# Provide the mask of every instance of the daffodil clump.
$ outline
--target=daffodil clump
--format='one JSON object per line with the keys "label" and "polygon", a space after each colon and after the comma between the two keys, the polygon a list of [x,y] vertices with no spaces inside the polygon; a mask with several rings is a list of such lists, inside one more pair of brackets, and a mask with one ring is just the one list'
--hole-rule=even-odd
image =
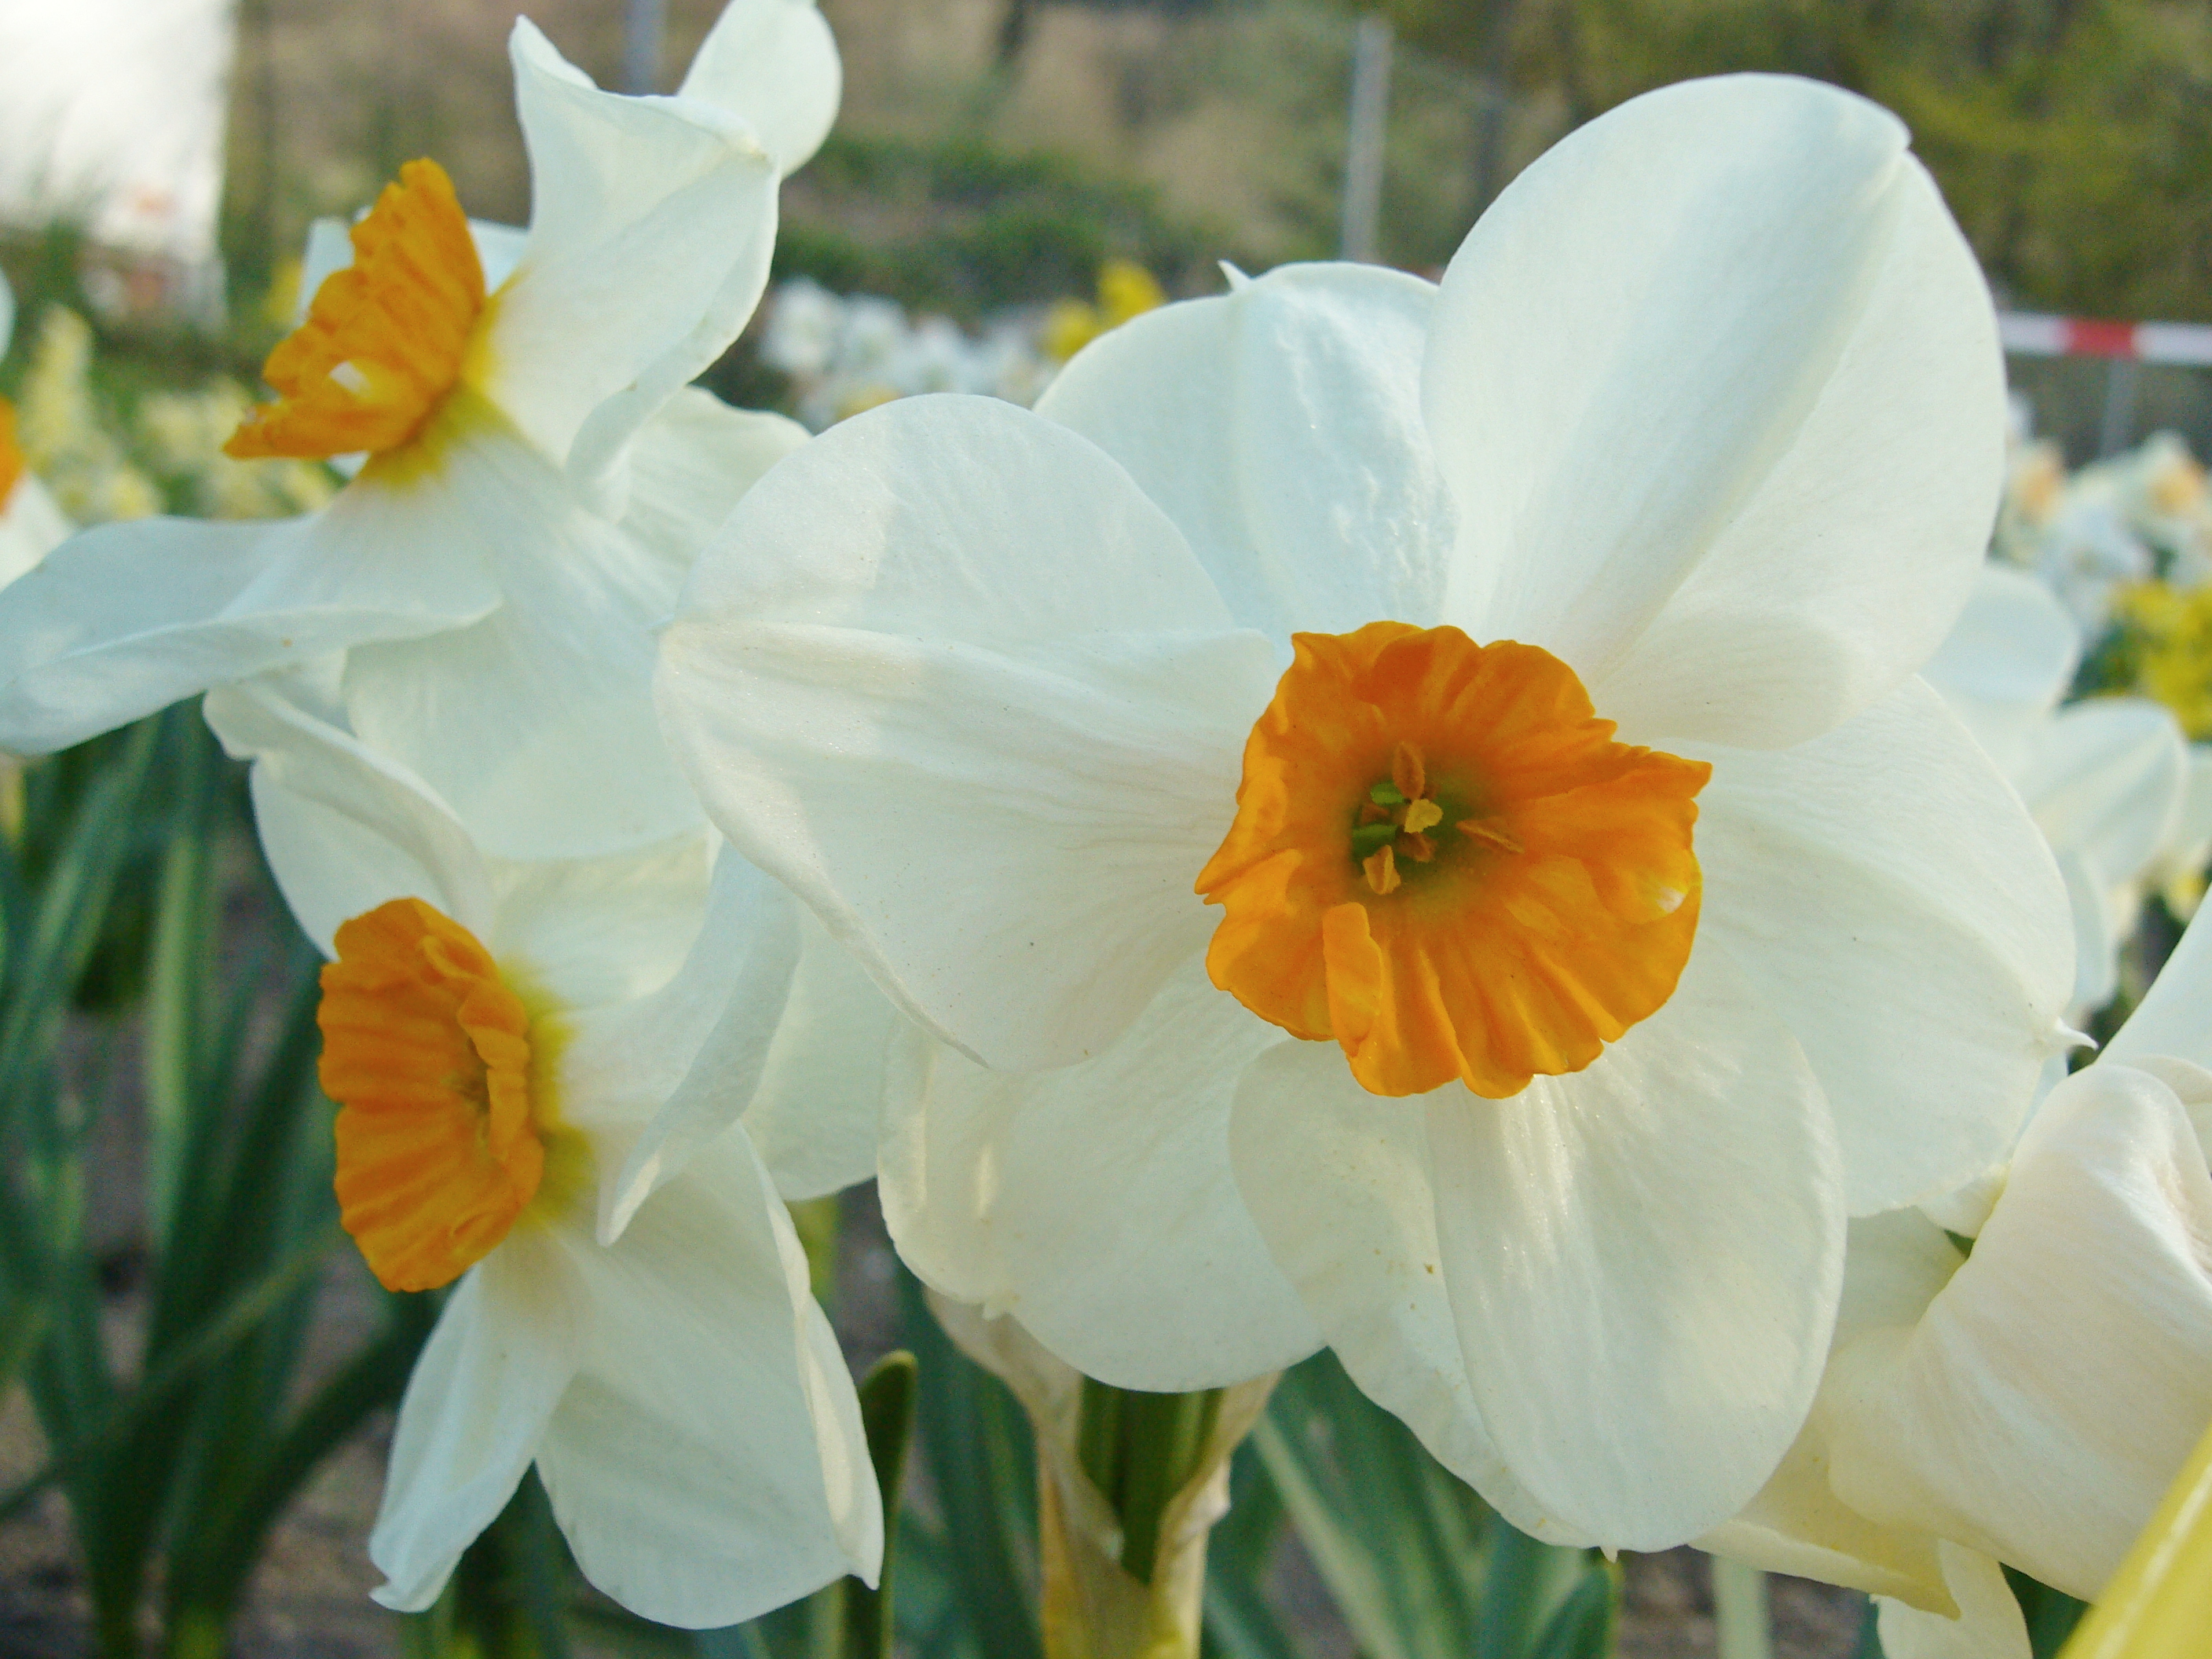
{"label": "daffodil clump", "polygon": [[[811,0],[732,0],[673,96],[605,93],[524,21],[511,51],[534,195],[526,229],[477,223],[434,159],[410,161],[357,219],[315,229],[300,317],[249,407],[216,389],[141,411],[162,471],[204,481],[194,515],[95,526],[0,586],[0,747],[45,753],[192,697],[250,779],[261,850],[323,966],[319,1020],[339,1219],[381,1285],[444,1297],[398,1413],[371,1553],[389,1606],[428,1608],[533,1467],[583,1574],[625,1607],[672,1625],[731,1626],[847,1577],[878,1583],[895,1530],[855,1390],[787,1206],[873,1177],[893,1242],[963,1346],[1011,1381],[1039,1437],[1041,1629],[1052,1659],[1197,1654],[1207,1529],[1229,1503],[1228,1459],[1282,1371],[1328,1347],[1353,1387],[1515,1528],[1562,1549],[1705,1548],[1874,1594],[1892,1659],[2027,1659],[2008,1568],[2080,1597],[2105,1584],[2212,1417],[2212,922],[2199,922],[2106,1053],[2069,1077],[2080,1024],[2114,1010],[2143,896],[2212,848],[2212,791],[2163,701],[2069,702],[2091,602],[2044,473],[2008,453],[2002,362],[1988,287],[1902,125],[1865,99],[1784,76],[1695,81],[1634,99],[1570,135],[1498,198],[1437,283],[1364,264],[1291,264],[1173,305],[1131,269],[1050,326],[1059,374],[1012,398],[963,337],[794,283],[775,299],[767,355],[806,386],[811,425],[729,406],[692,384],[744,330],[768,283],[781,181],[821,143],[840,95],[837,52]],[[2180,583],[2200,495],[2166,452],[2072,489],[2147,505]],[[23,410],[25,457],[59,457],[90,407],[65,329]],[[246,483],[202,459],[221,444],[296,517],[213,522]]]}

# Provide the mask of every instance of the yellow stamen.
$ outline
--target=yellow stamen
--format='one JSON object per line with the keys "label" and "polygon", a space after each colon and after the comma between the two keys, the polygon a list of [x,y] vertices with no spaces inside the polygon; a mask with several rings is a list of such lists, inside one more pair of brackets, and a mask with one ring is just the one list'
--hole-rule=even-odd
{"label": "yellow stamen", "polygon": [[466,930],[422,900],[400,898],[344,923],[337,933],[337,959],[322,969],[320,1084],[339,1105],[336,1186],[343,1224],[380,1281],[389,1290],[426,1290],[450,1283],[499,1243],[537,1193],[544,1171],[544,1103],[532,1101],[530,1017],[483,945]]}
{"label": "yellow stamen", "polygon": [[[1195,885],[1226,912],[1207,955],[1212,980],[1259,1015],[1301,1037],[1337,1040],[1363,1086],[1387,1096],[1425,1092],[1456,1077],[1480,1095],[1516,1095],[1534,1076],[1576,1072],[1671,997],[1694,938],[1702,887],[1691,837],[1707,765],[1615,742],[1571,670],[1541,649],[1506,641],[1480,646],[1459,630],[1376,623],[1346,635],[1297,635],[1294,661],[1248,742],[1234,823]],[[1458,833],[1440,842],[1426,832],[1448,821]]]}
{"label": "yellow stamen", "polygon": [[1377,895],[1386,895],[1395,891],[1401,884],[1402,879],[1396,869],[1393,846],[1386,844],[1363,861],[1363,867],[1367,885]]}
{"label": "yellow stamen", "polygon": [[354,453],[383,453],[412,440],[459,379],[485,297],[483,274],[466,221],[447,174],[434,161],[410,161],[351,233],[355,263],[327,278],[318,290],[304,323],[270,352],[263,373],[281,399],[250,411],[224,448],[234,458],[285,456],[319,459]]}

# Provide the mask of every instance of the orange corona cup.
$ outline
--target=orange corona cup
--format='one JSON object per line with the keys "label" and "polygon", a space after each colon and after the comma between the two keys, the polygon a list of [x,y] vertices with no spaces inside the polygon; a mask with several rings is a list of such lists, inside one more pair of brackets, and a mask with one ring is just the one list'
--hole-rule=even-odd
{"label": "orange corona cup", "polygon": [[338,1103],[337,1190],[343,1223],[380,1282],[390,1290],[425,1290],[448,1284],[498,1245],[537,1194],[544,1170],[544,1103],[532,1098],[530,1017],[483,945],[465,928],[420,899],[395,899],[339,927],[336,960],[322,970],[320,1084]]}
{"label": "orange corona cup", "polygon": [[1233,826],[1196,881],[1198,892],[1226,910],[1206,957],[1212,981],[1259,1016],[1304,1038],[1337,1040],[1364,1088],[1393,1097],[1426,1091],[1457,1078],[1478,1095],[1508,1097],[1540,1076],[1579,1071],[1671,995],[1694,940],[1701,890],[1692,834],[1709,765],[1614,741],[1572,670],[1542,649],[1507,641],[1480,646],[1459,629],[1376,622],[1348,635],[1296,634],[1294,660],[1248,741]]}
{"label": "orange corona cup", "polygon": [[252,410],[224,447],[234,458],[286,456],[313,459],[394,449],[414,438],[458,380],[485,297],[483,270],[448,175],[432,160],[404,165],[398,181],[385,188],[374,209],[350,230],[355,263],[323,281],[301,326],[271,351],[263,374],[281,398]]}

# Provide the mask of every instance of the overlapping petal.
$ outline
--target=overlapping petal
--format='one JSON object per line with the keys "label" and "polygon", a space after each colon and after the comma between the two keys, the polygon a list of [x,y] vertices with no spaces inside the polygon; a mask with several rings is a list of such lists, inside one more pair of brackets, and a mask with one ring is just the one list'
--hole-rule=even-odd
{"label": "overlapping petal", "polygon": [[576,1240],[574,1269],[586,1294],[576,1371],[549,1425],[538,1461],[557,1517],[586,1577],[627,1607],[663,1623],[690,1627],[734,1625],[793,1600],[847,1572],[875,1582],[883,1547],[880,1505],[851,1384],[824,1319],[808,1291],[805,1259],[772,1185],[741,1136],[722,1139],[647,1205],[612,1249]]}
{"label": "overlapping petal", "polygon": [[2075,963],[2063,887],[2047,848],[1990,761],[1926,685],[1911,683],[1822,738],[1783,751],[1697,750],[1716,769],[1701,798],[1697,844],[1705,885],[1699,949],[1717,946],[1735,958],[1803,1047],[1826,1092],[1843,1157],[1850,1210],[1859,1214],[1938,1195],[2004,1157],[2029,1107],[2039,1068],[2061,1041],[2058,1021],[2071,995]]}
{"label": "overlapping petal", "polygon": [[2107,1059],[2065,1080],[2043,1104],[2016,1152],[2004,1193],[1966,1260],[1913,1327],[1878,1334],[1839,1352],[1828,1407],[1835,1489],[1845,1501],[1873,1518],[1921,1526],[2016,1565],[2039,1580],[2086,1599],[2097,1594],[2212,1418],[2212,1176],[2181,1100],[2160,1076]]}
{"label": "overlapping petal", "polygon": [[[652,556],[582,501],[563,475],[513,430],[489,415],[458,430],[434,478],[416,479],[403,501],[416,522],[390,517],[378,523],[368,555],[389,565],[419,537],[438,558],[467,562],[489,574],[501,603],[474,624],[403,641],[359,644],[348,656],[343,691],[353,730],[422,775],[455,810],[486,848],[508,857],[537,858],[620,850],[696,827],[699,810],[662,745],[650,700],[653,626],[666,615],[680,571],[667,556]],[[376,470],[374,466],[332,507],[346,505]]]}
{"label": "overlapping petal", "polygon": [[301,926],[327,952],[338,924],[396,896],[424,898],[477,935],[535,990],[581,1009],[645,997],[675,975],[699,930],[712,854],[704,830],[620,855],[519,863],[482,853],[448,805],[418,776],[284,695],[281,684],[264,680],[211,692],[208,718],[233,755],[251,760],[258,828],[265,854]]}
{"label": "overlapping petal", "polygon": [[1521,175],[1477,224],[1446,274],[1433,320],[1425,394],[1438,462],[1459,504],[1461,542],[1444,620],[1548,648],[1576,667],[1626,738],[1688,736],[1762,748],[1815,736],[1885,694],[1929,654],[1951,627],[1979,564],[2002,472],[2002,378],[1990,302],[1972,259],[1895,119],[1869,103],[1814,83],[1773,76],[1686,82],[1633,100],[1571,134]]}
{"label": "overlapping petal", "polygon": [[886,1221],[904,1259],[939,1291],[994,1314],[1011,1313],[1061,1360],[1119,1387],[1164,1392],[1228,1385],[1282,1369],[1317,1348],[1322,1338],[1238,1200],[1228,1153],[1230,1111],[1243,1068],[1281,1035],[1212,988],[1194,951],[1119,1040],[1091,1060],[1038,1073],[989,1072],[916,1030],[902,1038],[885,1112],[880,1185]]}
{"label": "overlapping petal", "polygon": [[1401,272],[1362,264],[1285,265],[1224,295],[1154,309],[1102,336],[1073,360],[1038,403],[1036,411],[1085,435],[1127,468],[1142,490],[1174,520],[1218,585],[1237,620],[1283,641],[1296,629],[1347,632],[1381,617],[1424,623],[1437,616],[1453,534],[1452,505],[1431,456],[1419,392],[1433,287]]}
{"label": "overlapping petal", "polygon": [[779,173],[792,173],[812,155],[831,128],[842,92],[842,65],[828,25],[812,0],[732,0],[708,33],[679,88],[679,96],[708,101],[738,115],[775,160]]}
{"label": "overlapping petal", "polygon": [[603,93],[566,62],[528,20],[518,20],[511,42],[519,112],[531,161],[533,199],[529,239],[510,278],[492,300],[472,380],[544,453],[585,480],[597,479],[647,418],[719,356],[747,321],[765,283],[775,228],[776,162],[740,117],[702,99],[651,100]]}
{"label": "overlapping petal", "polygon": [[1239,1190],[1279,1270],[1293,1282],[1325,1338],[1360,1389],[1406,1422],[1432,1455],[1525,1532],[1551,1543],[1579,1544],[1591,1540],[1522,1491],[1502,1456],[1480,1409],[1442,1276],[1429,1146],[1421,1114],[1414,1103],[1377,1099],[1350,1083],[1341,1057],[1330,1045],[1279,1040],[1249,1065],[1238,1085],[1231,1122],[1231,1156]]}
{"label": "overlapping petal", "polygon": [[977,398],[908,399],[843,424],[786,459],[746,495],[700,562],[663,644],[658,695],[668,737],[711,815],[739,849],[793,887],[862,958],[892,999],[946,1039],[995,1066],[1064,1064],[1103,1048],[1211,929],[1190,885],[1231,809],[1243,738],[1273,679],[1266,640],[1232,628],[1210,582],[1175,530],[1110,459],[1075,434],[1025,412]]}
{"label": "overlapping petal", "polygon": [[2043,580],[1997,563],[1988,563],[1978,575],[1974,591],[1951,633],[1921,672],[2004,773],[2013,776],[2027,760],[2031,737],[2054,710],[2068,688],[2082,649],[2080,627]]}
{"label": "overlapping petal", "polygon": [[0,747],[27,754],[65,747],[203,690],[371,640],[405,638],[461,627],[492,611],[501,597],[483,560],[452,534],[441,491],[415,489],[372,471],[314,517],[252,526],[161,519],[98,527],[74,538],[0,592]]}
{"label": "overlapping petal", "polygon": [[1674,999],[1582,1073],[1538,1081],[1515,1100],[1489,1103],[1449,1088],[1424,1097],[1437,1212],[1438,1262],[1481,1414],[1518,1482],[1567,1526],[1626,1548],[1665,1547],[1735,1514],[1774,1471],[1802,1423],[1825,1362],[1842,1271],[1844,1228],[1838,1160],[1817,1083],[1796,1044],[1724,957],[1701,946]]}
{"label": "overlapping petal", "polygon": [[765,1057],[759,1084],[743,1115],[745,1129],[786,1200],[793,1201],[826,1194],[874,1176],[889,1048],[905,1022],[849,951],[832,939],[813,915],[793,903],[799,922],[798,956],[784,1015]]}
{"label": "overlapping petal", "polygon": [[544,1229],[525,1227],[465,1278],[452,1294],[412,1373],[400,1407],[380,1512],[369,1540],[369,1556],[388,1581],[373,1594],[386,1607],[418,1612],[432,1604],[465,1548],[502,1510],[533,1458],[541,1437],[584,1357],[589,1322],[584,1285],[559,1242]]}

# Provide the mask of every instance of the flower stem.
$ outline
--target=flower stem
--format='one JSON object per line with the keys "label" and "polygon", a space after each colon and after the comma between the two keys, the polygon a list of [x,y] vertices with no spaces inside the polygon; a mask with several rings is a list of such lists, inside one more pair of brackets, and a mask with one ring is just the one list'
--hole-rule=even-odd
{"label": "flower stem", "polygon": [[1152,1583],[1164,1510],[1198,1472],[1219,1414],[1221,1389],[1164,1395],[1120,1389],[1085,1377],[1083,1383],[1079,1431],[1079,1462],[1121,1520],[1123,1535],[1120,1565],[1142,1584]]}

